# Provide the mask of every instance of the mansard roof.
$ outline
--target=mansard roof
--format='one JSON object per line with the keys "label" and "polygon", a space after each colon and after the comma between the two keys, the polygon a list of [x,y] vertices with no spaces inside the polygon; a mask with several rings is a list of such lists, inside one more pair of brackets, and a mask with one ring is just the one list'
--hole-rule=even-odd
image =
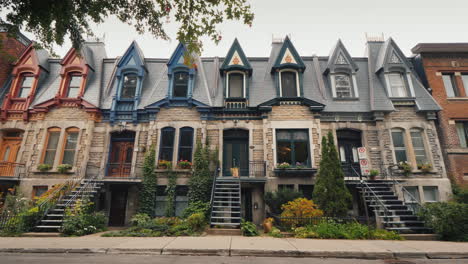
{"label": "mansard roof", "polygon": [[147,70],[145,64],[145,59],[143,53],[140,48],[136,41],[132,41],[132,42],[125,52],[123,56],[118,59],[117,64],[117,75],[120,75],[123,70],[128,69],[133,69],[137,70],[140,75],[144,74]]}
{"label": "mansard roof", "polygon": [[375,72],[378,72],[383,69],[385,71],[390,71],[395,68],[403,68],[409,72],[413,67],[393,39],[389,38],[382,46],[379,52],[377,59],[376,58]]}
{"label": "mansard roof", "polygon": [[339,39],[329,55],[327,66],[324,72],[325,74],[329,72],[349,71],[356,72],[359,68],[352,58],[351,56],[340,39]]}
{"label": "mansard roof", "polygon": [[294,68],[303,71],[306,67],[301,57],[298,53],[288,36],[286,36],[281,48],[278,53],[273,66],[270,72],[274,72],[275,70],[287,68]]}
{"label": "mansard roof", "polygon": [[222,75],[224,71],[232,70],[236,70],[247,71],[251,76],[252,70],[252,69],[251,65],[237,39],[238,38],[236,38],[230,48],[225,59],[224,60],[222,66],[221,64],[220,71]]}

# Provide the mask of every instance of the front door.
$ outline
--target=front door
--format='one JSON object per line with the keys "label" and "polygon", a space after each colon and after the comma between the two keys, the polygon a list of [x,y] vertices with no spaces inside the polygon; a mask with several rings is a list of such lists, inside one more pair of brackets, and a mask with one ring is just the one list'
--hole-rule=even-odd
{"label": "front door", "polygon": [[223,176],[233,176],[231,170],[233,168],[238,168],[239,172],[239,176],[249,176],[249,169],[248,165],[249,161],[248,154],[248,140],[240,139],[225,139],[223,149]]}
{"label": "front door", "polygon": [[111,191],[111,201],[109,217],[109,225],[112,226],[121,226],[125,225],[126,207],[127,199],[127,195],[128,193],[127,188],[112,188]]}
{"label": "front door", "polygon": [[108,171],[108,176],[113,177],[127,177],[130,175],[132,158],[133,154],[133,148],[134,142],[122,141],[112,142],[110,157],[110,161]]}
{"label": "front door", "polygon": [[349,139],[338,139],[339,152],[342,165],[345,176],[352,177],[357,177],[356,172],[360,175],[360,168],[358,154],[357,148],[361,147],[361,142],[357,140]]}
{"label": "front door", "polygon": [[251,221],[253,220],[252,211],[252,189],[248,188],[242,188],[241,191],[241,215],[243,219],[247,221]]}
{"label": "front door", "polygon": [[21,143],[21,137],[4,137],[2,142],[2,146],[0,148],[0,176],[14,176],[14,171],[16,166],[16,162],[17,156]]}

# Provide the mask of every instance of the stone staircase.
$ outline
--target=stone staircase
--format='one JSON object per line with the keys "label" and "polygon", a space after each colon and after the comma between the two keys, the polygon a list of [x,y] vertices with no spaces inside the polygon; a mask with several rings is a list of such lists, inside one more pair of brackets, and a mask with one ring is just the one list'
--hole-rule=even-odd
{"label": "stone staircase", "polygon": [[213,198],[211,211],[210,224],[211,227],[234,228],[240,228],[241,216],[241,190],[240,183],[239,179],[224,179],[219,177],[215,179],[213,194]]}
{"label": "stone staircase", "polygon": [[75,205],[76,201],[84,198],[88,198],[91,200],[104,184],[101,182],[95,180],[83,179],[78,187],[73,190],[69,193],[63,196],[58,200],[56,204],[47,211],[45,215],[34,228],[36,232],[59,232],[62,226],[65,214],[65,209],[71,207]]}
{"label": "stone staircase", "polygon": [[424,222],[419,219],[410,206],[401,201],[395,193],[393,188],[394,182],[392,181],[376,180],[368,180],[363,182],[363,186],[360,191],[369,209],[373,211],[376,217],[377,222],[381,222],[383,226],[386,230],[393,231],[404,234],[411,234],[432,233],[431,229],[424,226]]}

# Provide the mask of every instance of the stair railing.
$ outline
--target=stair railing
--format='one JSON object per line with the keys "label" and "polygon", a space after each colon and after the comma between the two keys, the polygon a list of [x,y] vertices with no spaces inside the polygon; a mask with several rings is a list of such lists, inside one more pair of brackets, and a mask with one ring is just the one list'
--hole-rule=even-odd
{"label": "stair railing", "polygon": [[[211,194],[210,203],[210,207],[211,211],[213,211],[213,205],[215,190],[216,183],[216,179],[220,170],[220,168],[218,167],[216,167],[213,174],[213,178]],[[211,222],[212,212],[210,212],[210,217],[209,222],[211,225]]]}
{"label": "stair railing", "polygon": [[386,218],[388,218],[391,213],[390,212],[387,207],[374,191],[368,184],[366,181],[361,179],[360,183],[364,185],[365,185],[364,192],[364,196],[369,193],[373,196],[370,198],[377,202],[378,208],[378,210],[383,210],[385,219]]}
{"label": "stair railing", "polygon": [[[90,178],[85,181],[83,186],[80,187],[78,191],[71,196],[65,204],[64,208],[65,210],[72,206],[80,197],[84,196],[84,194],[89,193],[93,190],[94,190],[97,185],[97,179],[101,174],[105,172],[106,167],[100,169],[99,173],[98,173],[94,175]],[[84,181],[85,179],[86,174],[81,178],[80,182],[83,183],[83,179]]]}
{"label": "stair railing", "polygon": [[[415,214],[417,214],[422,207],[422,205],[419,201],[412,193],[407,190],[405,186],[404,186],[394,177],[391,169],[394,165],[390,165],[389,168],[389,172],[388,174],[391,181],[393,181],[393,186],[395,193],[398,193],[396,188],[397,185],[400,186],[403,193],[403,203],[408,206],[409,209]],[[409,199],[406,198],[409,197]]]}

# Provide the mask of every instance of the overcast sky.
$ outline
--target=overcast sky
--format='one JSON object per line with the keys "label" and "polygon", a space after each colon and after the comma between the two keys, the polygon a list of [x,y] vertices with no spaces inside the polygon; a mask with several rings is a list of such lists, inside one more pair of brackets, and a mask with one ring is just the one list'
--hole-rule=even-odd
{"label": "overcast sky", "polygon": [[[204,47],[203,56],[225,56],[234,38],[238,38],[247,56],[258,57],[269,55],[272,37],[284,37],[287,33],[291,36],[293,43],[300,54],[304,56],[315,54],[327,56],[339,37],[343,41],[352,56],[363,56],[365,47],[366,33],[370,36],[378,36],[383,33],[386,38],[392,36],[406,55],[411,55],[410,49],[419,42],[468,42],[468,0],[393,0],[389,1],[369,0],[263,0],[250,0],[255,16],[255,20],[251,28],[239,22],[229,22],[219,26],[224,38],[217,46],[209,40],[204,40]],[[109,57],[121,56],[132,41],[136,39],[146,57],[169,58],[178,43],[174,40],[170,42],[156,39],[148,34],[144,35],[138,35],[133,28],[120,22],[115,18],[109,18],[106,22],[93,28],[98,37],[105,35],[107,53]],[[177,25],[172,23],[167,26],[167,31],[171,38],[175,39]],[[70,47],[68,43],[62,47],[57,47],[56,52],[62,57]],[[31,34],[25,34],[29,37],[34,38]]]}

